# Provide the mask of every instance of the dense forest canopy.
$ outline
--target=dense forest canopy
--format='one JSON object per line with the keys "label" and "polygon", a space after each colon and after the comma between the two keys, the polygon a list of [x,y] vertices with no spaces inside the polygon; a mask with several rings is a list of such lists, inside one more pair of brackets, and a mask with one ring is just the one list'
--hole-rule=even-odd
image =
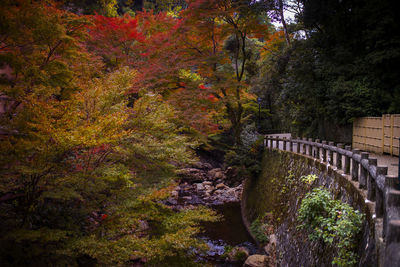
{"label": "dense forest canopy", "polygon": [[[325,137],[329,130],[349,126],[354,118],[400,112],[400,77],[397,70],[400,57],[400,22],[391,1],[361,0],[164,0],[117,0],[53,1],[3,0],[0,9],[0,245],[0,262],[10,265],[94,265],[124,265],[143,258],[148,265],[194,263],[192,252],[205,247],[195,236],[200,231],[198,222],[218,219],[214,212],[202,207],[176,212],[162,203],[176,183],[176,170],[196,160],[196,150],[222,149],[227,164],[233,164],[252,171],[251,153],[258,133],[285,128],[294,133]],[[294,13],[294,19],[284,18],[287,11]],[[271,22],[278,22],[283,26],[276,28]]]}

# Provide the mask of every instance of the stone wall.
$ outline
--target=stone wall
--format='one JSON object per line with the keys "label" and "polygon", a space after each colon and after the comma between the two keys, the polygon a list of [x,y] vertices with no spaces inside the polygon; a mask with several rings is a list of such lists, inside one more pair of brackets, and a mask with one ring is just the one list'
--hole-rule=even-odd
{"label": "stone wall", "polygon": [[383,265],[381,256],[382,246],[376,236],[376,231],[381,232],[382,228],[374,217],[374,203],[365,200],[366,196],[364,191],[359,189],[357,183],[351,180],[349,176],[343,174],[334,167],[325,164],[311,157],[291,152],[266,149],[262,163],[263,169],[261,176],[245,180],[242,202],[242,207],[244,219],[247,225],[258,217],[268,216],[273,218],[271,222],[275,228],[277,240],[277,256],[280,266],[332,266],[331,262],[337,253],[336,249],[328,248],[321,242],[309,241],[306,233],[296,228],[298,224],[297,213],[301,203],[301,199],[312,189],[300,181],[301,175],[316,174],[318,178],[313,186],[322,186],[329,188],[335,198],[344,201],[365,214],[365,220],[363,226],[362,233],[359,238],[358,251],[360,260],[358,266],[376,266]]}

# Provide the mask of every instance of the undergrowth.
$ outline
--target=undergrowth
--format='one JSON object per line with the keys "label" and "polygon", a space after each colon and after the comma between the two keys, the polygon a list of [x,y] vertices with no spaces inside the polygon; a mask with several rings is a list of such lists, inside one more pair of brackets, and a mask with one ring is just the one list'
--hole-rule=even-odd
{"label": "undergrowth", "polygon": [[349,205],[338,200],[333,199],[328,190],[320,187],[312,190],[302,201],[298,215],[298,219],[301,223],[298,228],[308,230],[310,240],[321,240],[331,248],[338,247],[338,253],[332,263],[338,266],[355,266],[358,262],[358,256],[355,252],[358,242],[364,216],[359,211],[355,210]]}

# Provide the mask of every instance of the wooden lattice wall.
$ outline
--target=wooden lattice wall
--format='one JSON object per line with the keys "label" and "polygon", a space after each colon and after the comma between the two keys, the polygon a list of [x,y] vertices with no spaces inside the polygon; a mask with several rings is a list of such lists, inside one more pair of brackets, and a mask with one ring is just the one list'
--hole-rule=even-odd
{"label": "wooden lattice wall", "polygon": [[381,117],[364,117],[355,119],[353,123],[353,140],[352,138],[353,147],[366,151],[378,153],[386,153],[399,156],[400,121],[400,114],[386,114]]}

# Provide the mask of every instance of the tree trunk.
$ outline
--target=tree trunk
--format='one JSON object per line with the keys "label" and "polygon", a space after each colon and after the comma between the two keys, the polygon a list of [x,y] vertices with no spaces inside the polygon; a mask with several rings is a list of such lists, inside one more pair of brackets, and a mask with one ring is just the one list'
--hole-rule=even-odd
{"label": "tree trunk", "polygon": [[279,13],[280,15],[283,28],[286,41],[287,45],[290,46],[290,37],[287,28],[287,26],[284,15],[283,0],[278,0],[278,5],[279,3],[278,9],[279,7]]}

